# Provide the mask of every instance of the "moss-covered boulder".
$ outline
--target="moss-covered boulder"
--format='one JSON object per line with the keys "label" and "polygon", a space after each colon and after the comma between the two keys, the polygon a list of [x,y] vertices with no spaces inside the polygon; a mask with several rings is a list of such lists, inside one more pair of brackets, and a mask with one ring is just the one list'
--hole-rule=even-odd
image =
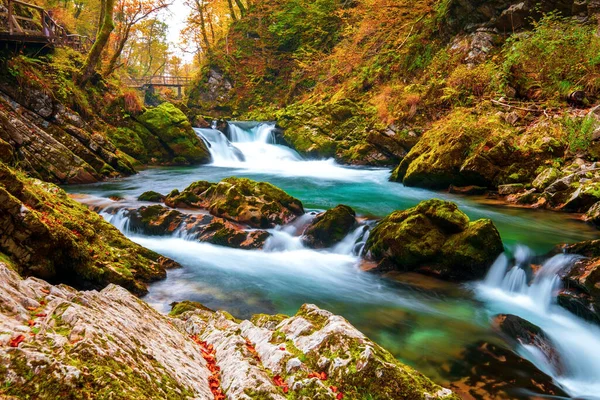
{"label": "moss-covered boulder", "polygon": [[310,225],[304,230],[303,242],[308,246],[314,248],[328,248],[341,241],[349,234],[356,224],[356,216],[355,212],[351,207],[343,205],[339,205],[334,208],[318,215]]}
{"label": "moss-covered boulder", "polygon": [[176,162],[179,158],[190,164],[200,164],[210,162],[211,158],[210,154],[206,145],[195,133],[189,121],[183,112],[171,103],[163,103],[157,107],[148,110],[136,118],[141,124],[157,138],[161,145],[169,151],[171,157],[171,161]]}
{"label": "moss-covered boulder", "polygon": [[79,287],[98,288],[114,282],[138,294],[145,294],[147,283],[166,277],[166,268],[177,264],[132,242],[101,217],[68,197],[64,191],[54,185],[26,177],[0,163],[0,251],[11,257],[19,272],[24,275],[32,275],[55,282],[65,282]]}
{"label": "moss-covered boulder", "polygon": [[152,202],[157,203],[163,202],[166,198],[166,196],[154,191],[148,191],[143,193],[138,197],[138,201]]}
{"label": "moss-covered boulder", "polygon": [[490,220],[483,219],[472,222],[454,203],[433,199],[421,203],[415,207],[404,211],[397,211],[380,221],[372,231],[366,245],[367,257],[378,263],[374,271],[383,272],[392,270],[407,271],[414,271],[432,275],[445,279],[461,281],[479,279],[484,277],[489,267],[504,249],[498,231]]}
{"label": "moss-covered boulder", "polygon": [[460,186],[475,185],[489,187],[496,187],[503,184],[530,183],[535,179],[541,167],[564,155],[564,127],[558,122],[551,120],[542,120],[531,126],[523,133],[508,123],[492,109],[483,104],[475,110],[456,108],[450,114],[433,124],[395,169],[390,180],[401,182],[408,186],[414,186],[438,189],[446,189],[451,185]]}
{"label": "moss-covered boulder", "polygon": [[204,181],[200,181],[193,183],[182,192],[174,191],[166,199],[166,204],[173,207],[194,207],[208,209],[212,215],[224,218],[257,228],[269,228],[288,223],[304,213],[302,203],[270,183],[258,182],[244,178],[231,177],[223,180],[217,184]]}

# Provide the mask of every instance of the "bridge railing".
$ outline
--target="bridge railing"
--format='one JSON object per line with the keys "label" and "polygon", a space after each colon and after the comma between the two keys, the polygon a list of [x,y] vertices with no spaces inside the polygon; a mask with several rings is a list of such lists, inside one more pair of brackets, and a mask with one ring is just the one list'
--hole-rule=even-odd
{"label": "bridge railing", "polygon": [[131,78],[125,81],[129,87],[140,87],[153,85],[154,86],[162,86],[173,87],[190,86],[192,83],[192,78],[187,76],[160,75],[161,76],[153,76],[138,78]]}
{"label": "bridge railing", "polygon": [[17,38],[28,38],[41,43],[46,43],[69,46],[81,51],[87,50],[93,43],[91,39],[85,36],[73,34],[69,34],[67,30],[56,22],[48,12],[42,7],[18,0],[4,0],[3,4],[0,4],[0,32],[8,33],[8,35]]}

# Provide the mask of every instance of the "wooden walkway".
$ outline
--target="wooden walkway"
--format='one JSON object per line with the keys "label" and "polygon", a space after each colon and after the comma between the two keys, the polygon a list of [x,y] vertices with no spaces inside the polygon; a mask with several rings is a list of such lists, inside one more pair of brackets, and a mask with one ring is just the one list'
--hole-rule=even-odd
{"label": "wooden walkway", "polygon": [[159,87],[177,87],[179,88],[193,85],[192,84],[192,77],[182,76],[161,75],[159,76],[152,76],[140,78],[131,78],[125,81],[128,87],[135,88],[143,88],[152,86]]}
{"label": "wooden walkway", "polygon": [[0,5],[0,42],[24,44],[38,44],[52,47],[61,46],[68,46],[80,51],[87,51],[93,43],[91,39],[85,36],[75,34],[71,34],[63,27],[54,21],[50,13],[41,7],[18,0],[4,0]]}

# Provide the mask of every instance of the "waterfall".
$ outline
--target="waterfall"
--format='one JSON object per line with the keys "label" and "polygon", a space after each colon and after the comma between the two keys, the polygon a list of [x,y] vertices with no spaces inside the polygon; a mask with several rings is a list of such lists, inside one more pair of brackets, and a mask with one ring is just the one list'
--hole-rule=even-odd
{"label": "waterfall", "polygon": [[521,346],[520,353],[549,375],[571,395],[588,399],[599,398],[600,388],[600,328],[577,317],[556,304],[556,296],[561,287],[560,273],[571,267],[579,256],[559,254],[547,259],[530,280],[526,270],[532,267],[529,263],[533,254],[528,248],[516,248],[513,262],[504,253],[495,262],[484,281],[475,286],[476,297],[485,302],[490,314],[514,314],[540,327],[555,344],[558,357],[565,366],[565,371],[557,372],[551,363],[536,347],[529,345]]}
{"label": "waterfall", "polygon": [[213,163],[216,164],[233,163],[243,161],[243,154],[234,146],[231,143],[221,132],[215,129],[197,128],[195,130],[199,137],[203,139],[207,146],[212,157]]}

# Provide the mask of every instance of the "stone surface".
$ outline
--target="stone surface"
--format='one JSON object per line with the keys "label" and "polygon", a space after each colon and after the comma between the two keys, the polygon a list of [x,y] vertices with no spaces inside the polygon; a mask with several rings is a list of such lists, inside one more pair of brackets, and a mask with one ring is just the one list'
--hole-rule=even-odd
{"label": "stone surface", "polygon": [[[121,174],[126,175],[134,173],[133,167],[110,143],[95,135],[92,128],[82,122],[79,127],[57,114],[68,112],[64,107],[58,107],[56,103],[46,106],[38,102],[32,105],[33,109],[27,109],[0,91],[0,160],[11,165],[18,163],[19,167],[33,176],[55,183],[90,183],[99,181],[106,177],[115,177]],[[31,96],[36,96],[32,91]]]}
{"label": "stone surface", "polygon": [[473,222],[453,203],[434,199],[422,202],[416,207],[403,211],[397,211],[380,221],[371,232],[365,248],[368,258],[377,262],[377,266],[373,271],[383,272],[391,270],[414,271],[433,275],[445,279],[463,281],[483,278],[489,267],[504,249],[498,231],[490,220],[478,220]]}
{"label": "stone surface", "polygon": [[25,275],[32,275],[53,281],[67,282],[78,287],[103,287],[110,283],[117,283],[138,294],[145,294],[147,283],[164,278],[166,274],[165,267],[176,266],[173,262],[130,241],[104,219],[68,197],[63,190],[52,184],[29,178],[0,163],[0,251],[10,257],[19,271]]}
{"label": "stone surface", "polygon": [[210,162],[211,157],[205,143],[197,136],[185,114],[171,103],[163,103],[157,107],[150,109],[136,118],[143,126],[156,136],[162,145],[167,147],[172,156],[171,163],[188,164],[200,164]]}
{"label": "stone surface", "polygon": [[459,399],[450,390],[439,387],[418,372],[398,362],[389,353],[367,338],[344,319],[311,305],[304,305],[295,317],[281,317],[275,326],[236,320],[225,312],[213,312],[195,303],[177,303],[170,317],[163,316],[123,289],[112,285],[101,291],[79,292],[64,285],[54,286],[33,278],[23,280],[5,265],[0,263],[0,353],[1,367],[0,382],[4,394],[18,398],[91,398],[134,399],[163,398],[204,400],[212,398],[209,385],[210,372],[200,346],[194,341],[202,341],[213,347],[216,364],[220,369],[220,385],[227,399],[336,399],[340,392],[348,399],[368,397],[379,400],[401,398],[420,400],[441,399]]}
{"label": "stone surface", "polygon": [[312,223],[308,226],[304,232],[303,241],[307,246],[314,248],[328,248],[341,241],[349,234],[356,225],[356,215],[353,209],[344,205],[338,205],[338,206],[316,216]]}
{"label": "stone surface", "polygon": [[218,183],[212,183],[204,181],[199,181],[192,184],[182,192],[174,191],[167,198],[165,203],[171,207],[187,207],[208,209],[213,215],[257,228],[270,228],[288,223],[304,213],[302,203],[270,183],[253,181],[249,179],[232,177],[225,179]]}
{"label": "stone surface", "polygon": [[537,348],[546,358],[548,362],[552,367],[557,375],[562,374],[567,370],[557,351],[555,343],[548,337],[544,331],[537,326],[517,316],[508,314],[500,314],[495,317],[494,324],[495,329],[496,329],[505,335],[511,340],[519,342],[522,345],[531,345]]}

